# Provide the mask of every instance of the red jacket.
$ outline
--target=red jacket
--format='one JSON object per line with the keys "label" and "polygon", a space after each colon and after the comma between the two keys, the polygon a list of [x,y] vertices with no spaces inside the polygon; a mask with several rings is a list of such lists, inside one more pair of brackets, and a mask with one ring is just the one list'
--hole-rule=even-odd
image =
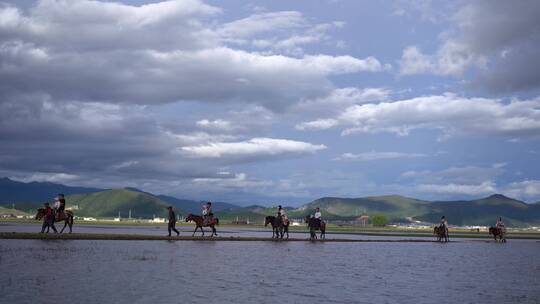
{"label": "red jacket", "polygon": [[45,212],[45,216],[48,217],[53,215],[53,209],[50,207],[46,207]]}

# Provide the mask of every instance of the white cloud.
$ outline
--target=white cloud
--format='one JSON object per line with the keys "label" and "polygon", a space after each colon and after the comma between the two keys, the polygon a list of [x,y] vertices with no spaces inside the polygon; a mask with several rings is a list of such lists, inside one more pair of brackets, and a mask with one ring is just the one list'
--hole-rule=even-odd
{"label": "white cloud", "polygon": [[264,138],[254,138],[247,141],[237,142],[219,142],[196,146],[188,146],[180,148],[187,156],[197,158],[211,158],[234,157],[261,157],[278,155],[314,153],[327,147],[323,145],[317,145],[305,142],[284,139]]}
{"label": "white cloud", "polygon": [[219,34],[224,37],[241,38],[250,37],[258,34],[283,30],[290,30],[296,28],[307,27],[307,22],[301,13],[296,11],[281,11],[279,12],[271,12],[254,14],[248,17],[230,22],[222,25],[218,30]]}
{"label": "white cloud", "polygon": [[21,178],[16,176],[10,178],[11,179],[24,182],[31,182],[36,181],[40,182],[63,183],[69,183],[73,181],[78,180],[80,177],[74,174],[60,173],[36,172]]}
{"label": "white cloud", "polygon": [[531,202],[535,202],[540,201],[540,180],[524,180],[526,181],[515,182],[508,184],[500,191],[509,197],[513,197]]}
{"label": "white cloud", "polygon": [[495,193],[497,192],[496,188],[495,183],[490,181],[486,181],[479,184],[456,184],[452,183],[448,184],[422,184],[417,186],[416,189],[421,192],[433,193],[450,194],[461,194],[474,196],[477,195],[483,195]]}
{"label": "white cloud", "polygon": [[295,128],[298,130],[320,130],[329,129],[337,125],[338,125],[338,121],[334,119],[321,119],[317,120],[308,122],[304,122],[296,125]]}
{"label": "white cloud", "polygon": [[447,184],[451,183],[456,184],[480,184],[487,180],[493,180],[497,177],[503,175],[505,172],[503,164],[494,164],[493,166],[489,167],[470,166],[460,167],[451,167],[443,170],[437,171],[426,170],[422,171],[408,171],[401,174],[401,178],[411,179],[419,183],[434,183]]}
{"label": "white cloud", "polygon": [[351,153],[345,153],[338,157],[333,160],[342,161],[368,161],[389,159],[410,158],[427,157],[427,154],[417,153],[412,153],[390,152],[379,152],[371,151],[373,152],[368,152],[355,154]]}
{"label": "white cloud", "polygon": [[[297,26],[304,26],[307,33],[326,31],[329,26],[304,24],[305,19],[299,12],[281,12],[262,14],[223,25],[213,18],[223,10],[196,0],[159,2],[138,6],[113,2],[85,1],[41,1],[34,7],[26,11],[7,5],[0,7],[0,14],[3,18],[0,24],[0,57],[3,63],[0,69],[0,81],[5,89],[1,90],[0,103],[11,99],[22,92],[29,94],[44,92],[57,101],[68,101],[151,104],[184,101],[220,102],[227,101],[259,104],[271,109],[280,109],[304,98],[324,95],[334,88],[329,76],[350,73],[383,71],[388,67],[373,57],[361,59],[346,55],[340,56],[302,54],[296,57],[272,54],[273,44],[256,52],[232,47],[223,40],[223,35],[242,36],[267,31],[271,33]],[[282,43],[286,47],[309,42],[288,36]]]}
{"label": "white cloud", "polygon": [[[514,100],[509,103],[505,103],[501,100],[482,98],[465,98],[451,94],[445,95],[420,97],[392,102],[371,103],[351,106],[334,118],[324,118],[337,120],[330,127],[342,126],[346,128],[341,134],[346,135],[357,133],[378,133],[385,132],[405,136],[415,129],[430,129],[441,130],[446,137],[457,134],[470,134],[497,135],[513,137],[520,136],[526,137],[537,136],[540,131],[540,98],[522,101]],[[317,125],[317,121],[300,124],[302,126]]]}
{"label": "white cloud", "polygon": [[400,61],[400,74],[405,75],[419,74],[431,72],[436,70],[435,64],[430,56],[424,55],[418,47],[414,46],[408,46],[403,52],[402,57]]}
{"label": "white cloud", "polygon": [[244,173],[238,173],[227,177],[205,178],[196,178],[191,181],[196,185],[201,186],[201,185],[214,187],[218,187],[222,189],[241,189],[250,188],[249,191],[254,191],[253,187],[254,188],[269,187],[273,185],[273,181],[262,180],[250,178]]}
{"label": "white cloud", "polygon": [[417,46],[410,46],[405,49],[400,60],[400,75],[427,74],[450,75],[457,76],[462,75],[470,66],[475,65],[481,67],[485,66],[486,62],[486,57],[469,52],[466,46],[456,41],[447,41],[438,51],[436,55],[424,55]]}
{"label": "white cloud", "polygon": [[332,41],[332,36],[328,34],[329,30],[340,28],[344,26],[344,22],[336,21],[328,23],[312,24],[305,18],[301,12],[295,11],[280,11],[278,12],[267,12],[254,14],[248,17],[230,22],[222,25],[216,31],[219,36],[221,36],[224,42],[234,45],[250,46],[256,49],[266,50],[267,53],[287,54],[299,56],[304,54],[303,46],[309,44]]}
{"label": "white cloud", "polygon": [[348,106],[355,104],[360,104],[370,102],[378,102],[387,100],[391,94],[390,90],[383,88],[366,88],[347,87],[343,88],[338,88],[331,91],[328,95],[321,97],[310,99],[304,99],[294,107],[294,111],[304,112],[308,111],[313,112],[322,111],[328,114],[328,111],[341,110]]}
{"label": "white cloud", "polygon": [[229,131],[233,128],[231,124],[231,122],[225,120],[219,119],[213,120],[211,121],[207,119],[203,119],[196,122],[197,125],[203,128],[214,129],[220,130],[223,131]]}

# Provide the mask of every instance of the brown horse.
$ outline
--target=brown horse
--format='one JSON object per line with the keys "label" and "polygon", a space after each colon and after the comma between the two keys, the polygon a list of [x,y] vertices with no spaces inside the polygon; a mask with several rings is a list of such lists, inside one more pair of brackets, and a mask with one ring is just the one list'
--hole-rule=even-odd
{"label": "brown horse", "polygon": [[[434,229],[433,233],[436,235],[437,239],[437,241],[441,242],[449,242],[448,229],[445,229],[445,227],[438,225],[440,226],[435,226]],[[444,241],[443,240],[444,238]]]}
{"label": "brown horse", "polygon": [[495,241],[497,241],[497,237],[499,237],[499,241],[502,242],[506,242],[505,234],[503,228],[495,227],[494,228],[493,226],[489,228],[489,234],[490,234],[494,236]]}
{"label": "brown horse", "polygon": [[[56,214],[55,218],[55,222],[57,222],[64,221],[64,225],[60,232],[61,233],[63,232],[65,228],[69,225],[69,233],[72,233],[73,219],[74,216],[72,211],[68,210],[65,210],[63,214]],[[46,212],[47,211],[43,208],[39,208],[35,217],[36,220],[40,220],[45,216]],[[48,233],[48,228],[47,231]]]}
{"label": "brown horse", "polygon": [[271,224],[273,232],[272,238],[283,238],[285,232],[287,235],[287,240],[289,237],[289,222],[288,220],[286,224],[284,224],[282,218],[273,216],[267,216],[265,219],[265,227],[269,224]]}
{"label": "brown horse", "polygon": [[195,231],[194,229],[193,236],[194,236],[198,228],[199,229],[201,230],[203,236],[204,236],[204,232],[203,227],[210,227],[212,230],[212,236],[216,235],[217,237],[217,232],[215,228],[215,225],[219,225],[219,219],[214,217],[212,217],[210,221],[208,223],[204,223],[204,220],[202,216],[195,215],[191,214],[189,214],[185,220],[187,222],[191,221],[195,222],[196,226]]}
{"label": "brown horse", "polygon": [[321,231],[320,238],[323,239],[325,238],[325,234],[326,224],[323,220],[318,220],[309,216],[305,216],[305,221],[308,225],[309,230],[310,228],[310,239],[312,240],[317,239],[317,236],[315,232],[316,230],[320,230]]}

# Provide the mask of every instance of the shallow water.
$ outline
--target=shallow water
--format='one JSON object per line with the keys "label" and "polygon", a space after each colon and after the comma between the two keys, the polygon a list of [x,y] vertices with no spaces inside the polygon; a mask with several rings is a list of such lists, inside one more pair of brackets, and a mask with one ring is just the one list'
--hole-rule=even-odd
{"label": "shallow water", "polygon": [[413,303],[540,303],[540,242],[511,240],[506,245],[483,241],[463,241],[446,244],[428,243],[332,243],[286,242],[106,241],[59,240],[0,240],[0,303],[50,303],[54,302],[89,303],[161,303],[165,302],[180,303]]}
{"label": "shallow water", "polygon": [[[84,224],[82,225],[74,225],[73,229],[73,233],[88,233],[111,234],[126,234],[149,235],[167,235],[167,226],[149,226],[109,225],[96,225]],[[228,237],[232,236],[237,237],[272,237],[272,230],[270,226],[266,228],[254,228],[239,227],[237,228],[229,226],[223,227],[218,225],[217,230],[220,237]],[[0,232],[38,232],[42,229],[40,224],[14,223],[0,223]],[[338,233],[327,232],[326,238],[345,239],[403,239],[403,237],[379,236],[368,236],[356,234]],[[179,230],[182,236],[191,236],[195,226],[177,226],[177,230]],[[303,231],[290,231],[290,237],[295,238],[309,238],[309,233],[307,228]],[[210,228],[205,228],[205,236],[210,236],[211,232]],[[409,236],[405,239],[424,239],[426,238]],[[195,236],[201,236],[200,230]],[[57,225],[57,229],[63,226]]]}

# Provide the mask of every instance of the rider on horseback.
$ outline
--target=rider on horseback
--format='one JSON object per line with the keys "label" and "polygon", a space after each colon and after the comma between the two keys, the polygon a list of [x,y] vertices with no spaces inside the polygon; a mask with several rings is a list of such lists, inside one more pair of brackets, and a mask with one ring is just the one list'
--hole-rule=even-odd
{"label": "rider on horseback", "polygon": [[64,217],[65,205],[65,201],[64,194],[59,193],[55,199],[54,207],[56,215],[57,218],[61,219]]}
{"label": "rider on horseback", "polygon": [[506,228],[504,222],[502,221],[502,217],[499,217],[499,218],[496,223],[496,227],[499,228],[502,234],[506,234]]}
{"label": "rider on horseback", "polygon": [[289,220],[287,215],[286,215],[285,211],[280,204],[278,207],[277,217],[280,218],[281,218],[282,222],[284,225],[288,225]]}
{"label": "rider on horseback", "polygon": [[313,217],[317,221],[317,225],[320,227],[322,220],[322,214],[319,207],[317,207],[315,211],[316,211]]}
{"label": "rider on horseback", "polygon": [[441,219],[440,226],[445,232],[447,236],[448,234],[448,223],[445,217],[446,216],[442,216]]}
{"label": "rider on horseback", "polygon": [[202,206],[202,213],[204,225],[208,225],[208,224],[213,216],[213,214],[211,210],[212,206],[212,202],[208,202]]}

